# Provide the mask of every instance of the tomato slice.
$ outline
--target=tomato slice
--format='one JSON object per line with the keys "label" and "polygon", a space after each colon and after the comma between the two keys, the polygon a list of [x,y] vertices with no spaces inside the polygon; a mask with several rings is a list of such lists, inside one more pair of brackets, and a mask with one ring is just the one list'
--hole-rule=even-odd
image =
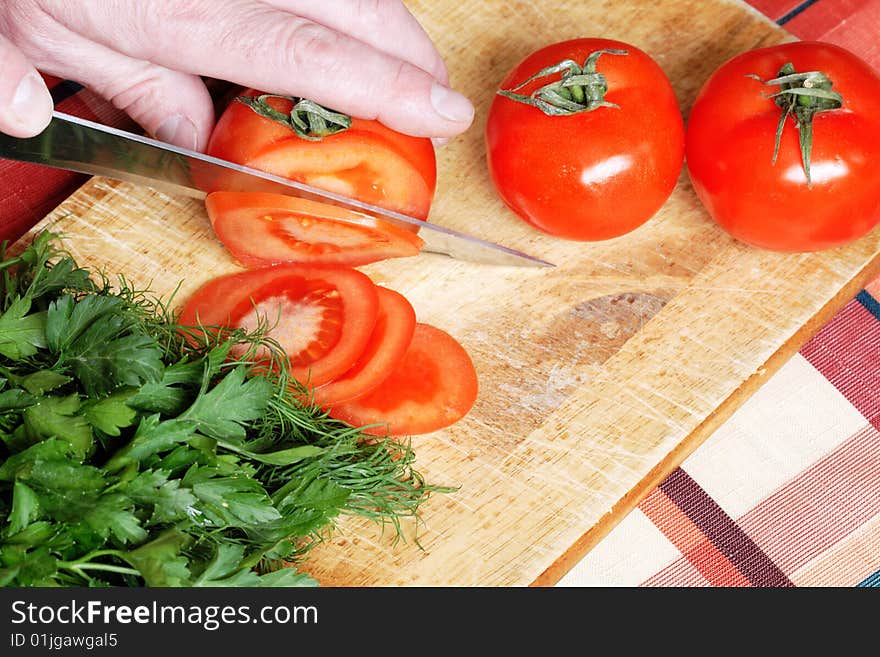
{"label": "tomato slice", "polygon": [[334,206],[280,194],[236,192],[214,192],[206,197],[207,212],[217,236],[233,257],[246,267],[255,268],[283,262],[334,264],[358,266],[388,258],[412,256],[420,252],[423,242],[416,234],[380,219]]}
{"label": "tomato slice", "polygon": [[351,401],[334,405],[328,413],[333,417],[359,427],[374,424],[382,425],[364,429],[367,434],[384,435],[424,434],[449,426],[465,416],[475,403],[478,391],[477,375],[470,357],[460,343],[447,333],[431,325],[417,322],[412,340],[400,364],[375,388],[366,394]]}
{"label": "tomato slice", "polygon": [[[368,343],[375,324],[378,311],[378,298],[376,287],[368,276],[357,270],[345,267],[313,266],[294,264],[283,264],[219,277],[206,283],[189,298],[182,309],[179,321],[184,326],[202,326],[207,330],[220,330],[224,327],[253,330],[259,326],[268,326],[268,336],[279,343],[289,358],[291,375],[305,385],[316,386],[324,384],[348,370],[353,366]],[[267,351],[257,357],[268,357]]]}
{"label": "tomato slice", "polygon": [[339,377],[313,391],[314,402],[323,407],[356,399],[374,389],[392,373],[402,361],[412,340],[416,325],[416,315],[412,306],[404,296],[397,292],[388,288],[378,287],[378,315],[370,340],[357,362],[351,369]]}

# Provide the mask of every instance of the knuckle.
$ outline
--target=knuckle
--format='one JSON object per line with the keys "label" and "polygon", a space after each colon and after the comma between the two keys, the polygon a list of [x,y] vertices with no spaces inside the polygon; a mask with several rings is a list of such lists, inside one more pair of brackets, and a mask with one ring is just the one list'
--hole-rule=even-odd
{"label": "knuckle", "polygon": [[393,94],[410,93],[414,90],[418,89],[423,85],[425,74],[421,69],[410,63],[402,60],[397,60],[395,64],[383,86],[387,86]]}
{"label": "knuckle", "polygon": [[388,33],[392,26],[396,26],[399,33],[402,29],[405,33],[400,35],[407,47],[400,52],[408,52],[409,59],[441,81],[448,81],[448,75],[445,65],[430,38],[402,1],[398,0],[360,0],[357,9],[360,20],[372,34]]}
{"label": "knuckle", "polygon": [[157,26],[171,26],[194,34],[199,31],[199,26],[217,24],[217,11],[211,13],[211,4],[194,0],[153,0],[149,2],[131,3],[130,10],[119,17],[118,21],[124,24],[124,32],[140,58],[147,60],[161,59],[171,45],[165,34],[170,34],[172,30],[164,32]]}
{"label": "knuckle", "polygon": [[149,3],[139,3],[139,8],[145,15],[152,16],[162,21],[198,22],[207,20],[216,16],[218,8],[222,10],[222,6],[212,6],[212,3],[207,3],[196,0],[154,0]]}
{"label": "knuckle", "polygon": [[295,70],[319,68],[326,71],[332,71],[337,65],[343,50],[342,37],[338,33],[317,24],[304,22],[284,31],[279,39],[281,52],[287,64]]}
{"label": "knuckle", "polygon": [[133,116],[142,114],[144,109],[161,106],[164,94],[164,86],[162,78],[156,71],[146,70],[140,75],[135,76],[133,80],[127,79],[118,84],[111,82],[105,90],[99,91],[118,108]]}
{"label": "knuckle", "polygon": [[359,21],[370,32],[376,34],[388,33],[390,26],[402,24],[403,15],[408,12],[402,3],[397,0],[359,0],[355,8]]}
{"label": "knuckle", "polygon": [[28,55],[33,55],[51,41],[48,37],[52,32],[53,20],[40,8],[39,3],[33,0],[7,0],[0,4],[0,32],[10,41]]}
{"label": "knuckle", "polygon": [[402,7],[401,3],[396,0],[359,0],[355,11],[359,17],[373,21],[377,25],[386,24],[387,19],[397,14]]}

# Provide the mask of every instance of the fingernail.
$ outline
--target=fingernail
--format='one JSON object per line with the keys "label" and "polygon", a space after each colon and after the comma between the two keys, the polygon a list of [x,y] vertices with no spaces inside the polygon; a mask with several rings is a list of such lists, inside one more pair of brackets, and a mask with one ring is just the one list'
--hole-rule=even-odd
{"label": "fingernail", "polygon": [[24,130],[37,134],[43,130],[51,119],[51,113],[54,108],[53,100],[46,86],[39,75],[34,71],[24,76],[19,83],[13,95],[10,111],[14,121]]}
{"label": "fingernail", "polygon": [[432,105],[437,113],[445,119],[456,122],[468,122],[472,120],[474,115],[474,109],[469,100],[457,92],[435,82],[432,86],[430,95]]}
{"label": "fingernail", "polygon": [[433,144],[436,149],[439,149],[445,146],[449,142],[449,138],[442,137],[440,138],[430,138]]}
{"label": "fingernail", "polygon": [[161,141],[193,150],[197,149],[197,132],[194,123],[183,115],[178,114],[170,117],[161,123],[155,134],[156,138]]}

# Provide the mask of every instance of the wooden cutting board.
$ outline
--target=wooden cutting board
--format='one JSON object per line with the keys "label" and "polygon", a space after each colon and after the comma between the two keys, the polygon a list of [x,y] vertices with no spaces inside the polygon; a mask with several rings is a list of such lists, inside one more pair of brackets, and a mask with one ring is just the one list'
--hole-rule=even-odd
{"label": "wooden cutting board", "polygon": [[[330,539],[314,551],[307,569],[324,585],[516,586],[553,584],[753,392],[879,269],[880,232],[846,248],[812,255],[778,255],[744,247],[720,232],[701,208],[683,172],[675,192],[656,217],[631,234],[599,244],[572,243],[539,234],[515,218],[494,195],[486,172],[483,133],[487,109],[498,81],[527,53],[550,42],[578,36],[607,36],[635,44],[656,58],[673,81],[685,116],[699,87],[715,67],[742,50],[793,39],[746,5],[732,0],[605,1],[415,0],[408,3],[446,58],[454,84],[475,101],[478,116],[471,130],[439,151],[439,187],[430,220],[552,260],[556,269],[538,269],[476,265],[429,254],[363,267],[375,280],[407,295],[421,319],[456,335],[473,357],[480,379],[480,396],[470,415],[450,429],[413,438],[418,467],[431,483],[458,486],[457,493],[433,496],[422,508],[423,524],[406,527],[407,541],[394,543],[392,532],[365,521],[344,519]],[[177,287],[180,300],[209,278],[238,269],[213,235],[201,203],[94,178],[35,228],[53,227],[67,234],[67,246],[83,264],[123,274],[131,281],[165,297]]]}

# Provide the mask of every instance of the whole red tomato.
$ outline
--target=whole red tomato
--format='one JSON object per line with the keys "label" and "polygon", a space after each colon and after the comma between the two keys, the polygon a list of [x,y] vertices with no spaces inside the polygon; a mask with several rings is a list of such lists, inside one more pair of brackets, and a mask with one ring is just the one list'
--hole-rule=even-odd
{"label": "whole red tomato", "polygon": [[828,43],[798,42],[747,51],[726,62],[711,75],[697,96],[688,120],[686,158],[689,174],[697,194],[714,220],[734,237],[756,247],[785,252],[814,251],[841,245],[866,234],[880,218],[880,77],[865,62],[846,50]]}
{"label": "whole red tomato", "polygon": [[673,191],[683,165],[684,139],[683,119],[673,88],[661,67],[641,49],[619,41],[595,38],[581,38],[549,45],[529,55],[507,75],[490,107],[486,129],[487,160],[492,182],[505,203],[525,221],[548,234],[573,240],[594,241],[620,236],[642,225],[658,211]]}

